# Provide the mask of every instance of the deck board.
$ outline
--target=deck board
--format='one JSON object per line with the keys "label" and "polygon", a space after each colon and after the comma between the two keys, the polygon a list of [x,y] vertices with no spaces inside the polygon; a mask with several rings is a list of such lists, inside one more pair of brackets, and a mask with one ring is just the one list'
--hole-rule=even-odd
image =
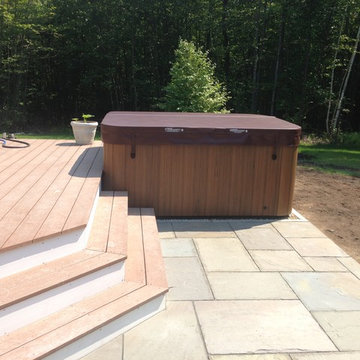
{"label": "deck board", "polygon": [[7,245],[16,244],[27,241],[32,241],[55,204],[58,199],[61,195],[62,190],[64,189],[70,180],[69,173],[74,162],[78,157],[81,152],[81,147],[74,148],[75,151],[71,158],[69,158],[67,163],[63,168],[54,181],[53,181],[45,192],[41,194],[41,197],[14,231],[7,241]]}
{"label": "deck board", "polygon": [[[84,155],[81,159],[79,164],[73,174],[71,179],[64,190],[60,198],[59,198],[51,212],[41,227],[36,235],[37,238],[45,238],[55,234],[59,234],[61,233],[80,192],[87,176],[93,164],[95,158],[99,149],[93,148],[96,151],[88,151],[88,148],[84,153]],[[79,224],[79,227],[84,226],[84,224]]]}
{"label": "deck board", "polygon": [[[23,153],[23,156],[1,173],[0,180],[1,187],[0,188],[0,198],[2,201],[5,196],[14,193],[11,190],[19,184],[20,184],[24,181],[28,181],[28,177],[35,172],[35,170],[54,149],[55,148],[51,146],[56,143],[53,141],[49,142],[44,142],[44,144],[38,147],[31,156],[27,157],[25,153]],[[12,151],[17,151],[17,149],[12,149]]]}
{"label": "deck board", "polygon": [[102,166],[102,145],[100,141],[88,146],[77,146],[73,141],[63,140],[32,140],[30,147],[23,149],[8,149],[0,148],[1,158],[8,168],[0,167],[0,225],[2,230],[0,234],[0,251],[2,251],[67,231],[85,226],[89,217],[101,180]]}
{"label": "deck board", "polygon": [[145,269],[145,265],[142,230],[141,215],[139,208],[128,208],[128,232],[127,255],[126,270],[125,277],[125,281],[136,282],[146,284]]}
{"label": "deck board", "polygon": [[110,224],[112,210],[113,196],[113,191],[102,192],[102,193],[98,201],[98,204],[96,209],[94,221],[91,230],[87,245],[87,248],[93,250],[105,252],[107,248],[108,237]]}
{"label": "deck board", "polygon": [[108,244],[107,251],[112,253],[125,254],[127,253],[127,248],[128,230],[127,226],[128,206],[128,197],[127,192],[114,192],[113,206],[113,210],[110,223]]}
{"label": "deck board", "polygon": [[29,140],[30,148],[15,149],[17,150],[13,151],[14,149],[11,149],[0,147],[0,174],[5,170],[8,175],[11,166],[16,163],[18,163],[18,160],[24,158],[29,158],[37,148],[41,145],[46,145],[44,140]]}
{"label": "deck board", "polygon": [[67,220],[63,227],[62,231],[64,232],[78,227],[85,226],[89,217],[91,208],[94,203],[95,198],[97,191],[99,187],[99,177],[101,177],[103,165],[103,150],[104,149],[100,148],[95,157],[92,166],[89,171],[79,194],[77,200],[72,208]]}

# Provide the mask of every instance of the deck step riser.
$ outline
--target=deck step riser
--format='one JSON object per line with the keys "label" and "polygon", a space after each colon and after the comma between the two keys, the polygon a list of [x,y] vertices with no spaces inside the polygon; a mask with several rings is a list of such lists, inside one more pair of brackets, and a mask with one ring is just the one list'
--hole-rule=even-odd
{"label": "deck step riser", "polygon": [[77,340],[55,352],[41,359],[44,360],[77,360],[100,347],[109,341],[124,333],[144,321],[150,318],[159,312],[165,309],[165,299],[166,295],[163,294],[146,303],[138,307],[117,319]]}
{"label": "deck step riser", "polygon": [[40,242],[14,249],[0,254],[0,278],[2,278],[21,272],[42,264],[43,263],[52,261],[72,254],[84,248],[85,244],[83,237],[84,230],[78,230]]}
{"label": "deck step riser", "polygon": [[99,191],[98,191],[90,216],[88,224],[85,228],[67,232],[63,234],[24,246],[0,253],[0,279],[42,264],[48,262],[67,256],[85,248],[86,246],[90,231],[94,218],[96,208],[99,196]]}
{"label": "deck step riser", "polygon": [[15,330],[47,316],[62,309],[86,298],[92,296],[120,283],[124,280],[124,262],[119,262],[70,282],[52,289],[40,294],[0,310],[0,336]]}

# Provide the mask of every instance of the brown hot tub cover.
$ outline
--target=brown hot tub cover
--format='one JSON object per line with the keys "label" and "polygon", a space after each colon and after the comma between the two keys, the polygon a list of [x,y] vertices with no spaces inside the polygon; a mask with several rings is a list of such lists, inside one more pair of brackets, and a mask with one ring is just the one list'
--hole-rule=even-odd
{"label": "brown hot tub cover", "polygon": [[301,130],[299,126],[271,116],[247,114],[228,114],[194,113],[144,112],[109,112],[104,118],[101,124],[102,139],[104,143],[113,144],[232,144],[255,145],[272,145],[295,146],[299,144]]}

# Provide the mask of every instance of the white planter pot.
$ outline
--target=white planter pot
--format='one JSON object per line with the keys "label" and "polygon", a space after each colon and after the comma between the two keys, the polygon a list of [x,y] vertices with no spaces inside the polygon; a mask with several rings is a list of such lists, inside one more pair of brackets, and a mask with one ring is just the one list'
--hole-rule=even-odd
{"label": "white planter pot", "polygon": [[92,121],[87,121],[86,123],[82,121],[71,121],[71,124],[76,142],[77,144],[82,145],[92,144],[94,140],[95,135],[98,124],[98,122]]}

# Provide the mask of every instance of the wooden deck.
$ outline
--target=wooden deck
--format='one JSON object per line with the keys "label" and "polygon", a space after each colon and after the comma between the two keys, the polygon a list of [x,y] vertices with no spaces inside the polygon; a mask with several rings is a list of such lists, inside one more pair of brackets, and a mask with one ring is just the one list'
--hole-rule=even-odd
{"label": "wooden deck", "polygon": [[[58,358],[65,358],[71,353],[79,354],[101,344],[105,333],[119,334],[163,309],[165,294],[168,290],[155,216],[153,209],[128,209],[128,192],[102,191],[95,203],[101,180],[103,165],[103,149],[101,141],[89,146],[78,146],[73,141],[31,140],[30,148],[16,149],[0,149],[0,268],[0,359],[8,360],[19,359],[41,359],[55,352]],[[60,250],[51,253],[62,240],[72,238],[81,243],[81,248],[58,245]],[[93,210],[93,216],[90,224],[88,218]],[[84,237],[84,242],[78,240],[77,236]],[[58,237],[67,232],[69,236]],[[80,230],[73,233],[68,233],[72,230]]]}
{"label": "wooden deck", "polygon": [[0,148],[0,252],[26,244],[61,234],[68,231],[81,228],[86,226],[101,180],[103,157],[102,142],[97,142],[88,146],[77,146],[74,141],[58,140],[30,140],[31,147],[20,149],[10,149]]}

